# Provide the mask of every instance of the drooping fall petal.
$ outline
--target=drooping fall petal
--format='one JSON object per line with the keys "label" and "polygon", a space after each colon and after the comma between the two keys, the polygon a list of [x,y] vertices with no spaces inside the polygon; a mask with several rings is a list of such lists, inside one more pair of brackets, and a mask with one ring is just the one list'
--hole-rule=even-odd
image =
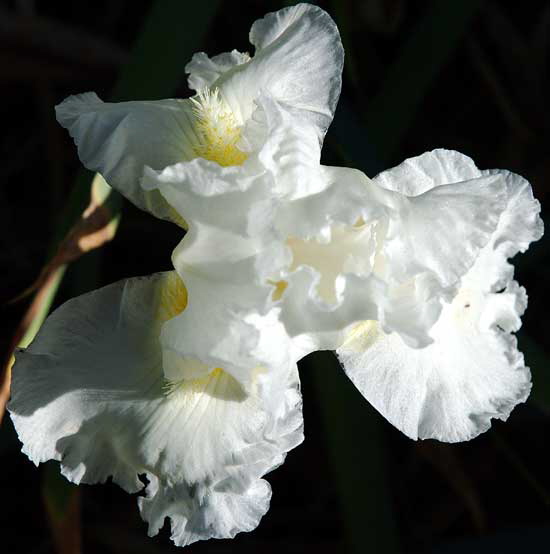
{"label": "drooping fall petal", "polygon": [[472,267],[461,280],[458,292],[451,302],[444,305],[441,315],[430,332],[433,343],[424,348],[410,348],[395,333],[387,334],[373,320],[357,325],[337,351],[347,374],[367,399],[391,422],[411,438],[434,438],[447,442],[468,440],[488,429],[492,418],[506,419],[515,406],[526,399],[531,388],[530,375],[512,333],[519,329],[527,301],[526,291],[513,280],[513,268],[507,260],[542,236],[542,223],[538,215],[540,206],[533,197],[530,186],[523,178],[505,171],[479,171],[470,159],[453,152],[436,151],[402,164],[399,179],[390,183],[413,190],[416,176],[420,178],[416,191],[425,191],[445,178],[482,180],[488,176],[503,183],[506,196],[505,208],[488,243],[479,253]]}
{"label": "drooping fall petal", "polygon": [[146,497],[139,500],[143,518],[149,522],[151,535],[158,531],[166,515],[172,519],[172,538],[179,546],[211,537],[229,537],[256,526],[269,505],[270,487],[261,477],[282,462],[286,452],[302,441],[301,403],[296,367],[288,366],[275,375],[257,369],[257,377],[247,392],[225,371],[218,369],[203,378],[169,383],[164,377],[159,337],[163,323],[186,306],[185,290],[173,272],[119,282],[69,301],[52,314],[28,349],[17,354],[13,372],[13,390],[9,410],[25,452],[35,464],[52,459],[60,460],[62,473],[74,483],[103,482],[109,477],[130,493],[144,489],[140,474],[147,476]]}

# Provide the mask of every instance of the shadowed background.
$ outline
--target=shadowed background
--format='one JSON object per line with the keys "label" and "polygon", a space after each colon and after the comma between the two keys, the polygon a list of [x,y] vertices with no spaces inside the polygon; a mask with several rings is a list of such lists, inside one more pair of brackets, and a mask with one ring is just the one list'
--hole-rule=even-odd
{"label": "shadowed background", "polygon": [[[301,362],[306,442],[290,453],[284,465],[267,477],[274,489],[271,508],[257,530],[230,541],[207,541],[187,548],[193,553],[258,552],[368,552],[374,554],[431,553],[435,554],[545,552],[550,542],[550,386],[547,329],[550,317],[544,303],[549,271],[550,244],[546,237],[515,260],[517,280],[526,287],[531,301],[518,339],[535,378],[531,400],[516,409],[507,423],[496,423],[491,430],[472,442],[458,445],[410,441],[377,414],[351,385],[330,354],[316,353]],[[55,120],[53,106],[70,94],[93,90],[105,99],[130,100],[189,96],[183,69],[193,52],[203,50],[212,55],[233,49],[249,52],[248,33],[252,21],[286,4],[278,1],[204,2],[126,0],[65,2],[21,0],[0,3],[0,79],[2,87],[0,149],[1,352],[7,355],[18,324],[31,298],[10,302],[34,282],[68,229],[89,202],[90,175],[82,171],[72,141]],[[409,0],[329,0],[317,3],[336,19],[346,51],[342,96],[323,151],[323,163],[358,167],[371,176],[406,159],[437,147],[456,149],[472,157],[480,168],[505,168],[527,177],[544,209],[550,180],[550,117],[545,100],[549,97],[550,7],[544,0],[515,4],[488,1],[416,2]],[[133,498],[113,484],[73,487],[58,477],[57,463],[35,469],[22,453],[8,416],[0,426],[0,550],[7,553],[163,553],[179,551],[170,542],[167,527],[155,539],[149,539]],[[112,210],[122,214],[115,239],[70,263],[53,304],[122,278],[170,269],[170,252],[181,238],[180,230],[114,198]]]}

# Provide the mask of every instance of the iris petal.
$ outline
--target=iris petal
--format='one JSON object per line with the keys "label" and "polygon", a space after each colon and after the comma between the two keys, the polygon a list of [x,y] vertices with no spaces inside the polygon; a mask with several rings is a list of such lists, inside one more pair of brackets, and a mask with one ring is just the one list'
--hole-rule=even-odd
{"label": "iris petal", "polygon": [[434,438],[447,442],[468,440],[488,429],[492,418],[506,419],[515,406],[526,399],[531,388],[530,373],[511,333],[519,329],[527,301],[525,290],[512,280],[513,268],[507,260],[542,236],[542,223],[539,217],[540,205],[533,197],[530,186],[523,178],[505,171],[479,171],[470,159],[455,152],[435,151],[404,163],[395,172],[380,179],[388,188],[399,188],[422,195],[444,183],[441,188],[453,187],[448,180],[467,181],[481,182],[488,177],[499,180],[505,193],[505,207],[488,242],[475,257],[473,265],[461,279],[458,291],[450,303],[445,304],[439,318],[430,331],[433,342],[424,348],[411,348],[395,333],[385,333],[377,322],[369,321],[357,325],[337,351],[346,373],[368,400],[393,424],[411,438]]}
{"label": "iris petal", "polygon": [[164,378],[161,349],[158,337],[167,314],[165,302],[174,300],[174,284],[178,278],[173,272],[119,282],[69,301],[50,316],[29,348],[17,354],[13,372],[12,398],[8,408],[25,452],[35,464],[52,459],[60,460],[62,473],[74,483],[103,482],[109,477],[130,493],[143,489],[139,474],[147,477],[146,497],[140,500],[142,515],[150,524],[150,534],[156,534],[167,515],[172,519],[173,540],[179,545],[213,537],[229,537],[256,526],[269,505],[270,489],[261,476],[283,462],[286,452],[302,441],[301,401],[296,366],[289,366],[271,374],[259,372],[253,386],[247,392],[226,372],[218,370],[204,378],[168,384]]}

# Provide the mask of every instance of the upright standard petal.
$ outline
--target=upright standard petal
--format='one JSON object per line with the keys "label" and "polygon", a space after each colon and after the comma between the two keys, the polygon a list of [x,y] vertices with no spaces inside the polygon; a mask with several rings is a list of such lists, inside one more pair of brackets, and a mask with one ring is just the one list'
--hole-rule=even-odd
{"label": "upright standard petal", "polygon": [[186,292],[175,272],[117,283],[69,301],[51,315],[29,348],[17,354],[13,374],[12,398],[8,408],[26,453],[36,464],[52,459],[60,460],[62,473],[74,483],[104,482],[109,476],[129,493],[143,489],[142,474],[146,476],[145,496],[138,499],[143,518],[148,522],[150,535],[156,534],[168,516],[172,523],[172,538],[177,545],[185,545],[201,539],[228,537],[254,528],[269,506],[270,488],[261,476],[281,464],[287,451],[302,441],[301,403],[296,367],[289,366],[274,374],[257,369],[255,380],[247,392],[228,373],[219,368],[202,378],[168,383],[163,373],[159,334],[163,323],[184,309],[187,302]]}
{"label": "upright standard petal", "polygon": [[[190,74],[189,85],[198,91],[200,86],[218,87],[222,95],[243,123],[250,117],[255,108],[254,102],[261,91],[267,92],[292,112],[306,118],[316,126],[318,137],[322,138],[332,120],[341,89],[341,75],[343,67],[344,53],[337,27],[328,14],[318,7],[308,4],[300,4],[268,14],[251,26],[250,41],[255,47],[255,54],[249,61],[241,54],[234,52],[217,56],[209,60],[204,53],[196,54],[186,69]],[[213,81],[214,75],[220,76]]]}
{"label": "upright standard petal", "polygon": [[220,54],[210,58],[203,52],[195,53],[190,62],[186,65],[185,70],[189,75],[188,84],[191,89],[199,92],[206,88],[212,87],[217,80],[223,75],[235,67],[247,63],[250,59],[250,55],[246,53],[242,53],[236,50],[231,50],[233,51]]}
{"label": "upright standard petal", "polygon": [[[421,350],[409,347],[395,333],[386,335],[375,321],[365,322],[355,327],[337,352],[347,374],[362,393],[389,421],[411,438],[434,438],[448,443],[471,439],[489,428],[491,418],[506,419],[515,406],[526,399],[531,388],[530,373],[511,333],[519,329],[527,301],[525,290],[512,280],[513,270],[507,259],[524,250],[542,235],[542,223],[538,215],[540,206],[533,196],[529,184],[522,178],[507,171],[480,172],[480,178],[487,176],[496,177],[504,183],[506,194],[506,206],[488,243],[479,253],[473,266],[463,278],[458,293],[450,304],[445,304],[439,319],[430,332],[434,342]],[[440,168],[440,174],[456,170],[454,177],[472,178],[472,163],[465,166],[465,174],[451,164],[450,169]],[[425,155],[424,160],[441,160],[441,151],[434,155]],[[452,159],[464,162],[464,157],[451,153]],[[418,168],[414,162],[409,166]]]}

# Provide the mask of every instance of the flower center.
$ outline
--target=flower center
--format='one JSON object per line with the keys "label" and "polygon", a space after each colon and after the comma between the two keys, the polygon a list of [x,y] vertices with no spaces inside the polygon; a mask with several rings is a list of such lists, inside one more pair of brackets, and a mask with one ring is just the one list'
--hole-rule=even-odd
{"label": "flower center", "polygon": [[240,165],[247,159],[247,154],[239,149],[237,145],[241,137],[241,126],[237,124],[234,114],[224,100],[220,97],[218,89],[202,89],[195,98],[190,98],[193,105],[193,111],[196,119],[195,126],[199,141],[194,149],[197,156],[217,163],[222,166]]}
{"label": "flower center", "polygon": [[[291,266],[288,270],[293,271],[301,265],[306,265],[313,268],[319,272],[319,282],[317,286],[317,292],[324,301],[331,304],[336,302],[342,290],[343,281],[339,276],[344,273],[351,273],[361,276],[368,275],[372,270],[372,261],[375,245],[372,226],[366,225],[352,225],[334,224],[330,230],[330,236],[322,241],[316,238],[306,239],[291,237],[286,241],[291,250],[293,258]],[[283,288],[280,294],[284,292]]]}
{"label": "flower center", "polygon": [[164,392],[168,395],[180,394],[187,395],[192,394],[196,395],[207,394],[211,396],[229,401],[241,402],[247,398],[247,394],[236,379],[220,368],[216,368],[205,376],[192,379],[185,379],[177,381],[167,381]]}

